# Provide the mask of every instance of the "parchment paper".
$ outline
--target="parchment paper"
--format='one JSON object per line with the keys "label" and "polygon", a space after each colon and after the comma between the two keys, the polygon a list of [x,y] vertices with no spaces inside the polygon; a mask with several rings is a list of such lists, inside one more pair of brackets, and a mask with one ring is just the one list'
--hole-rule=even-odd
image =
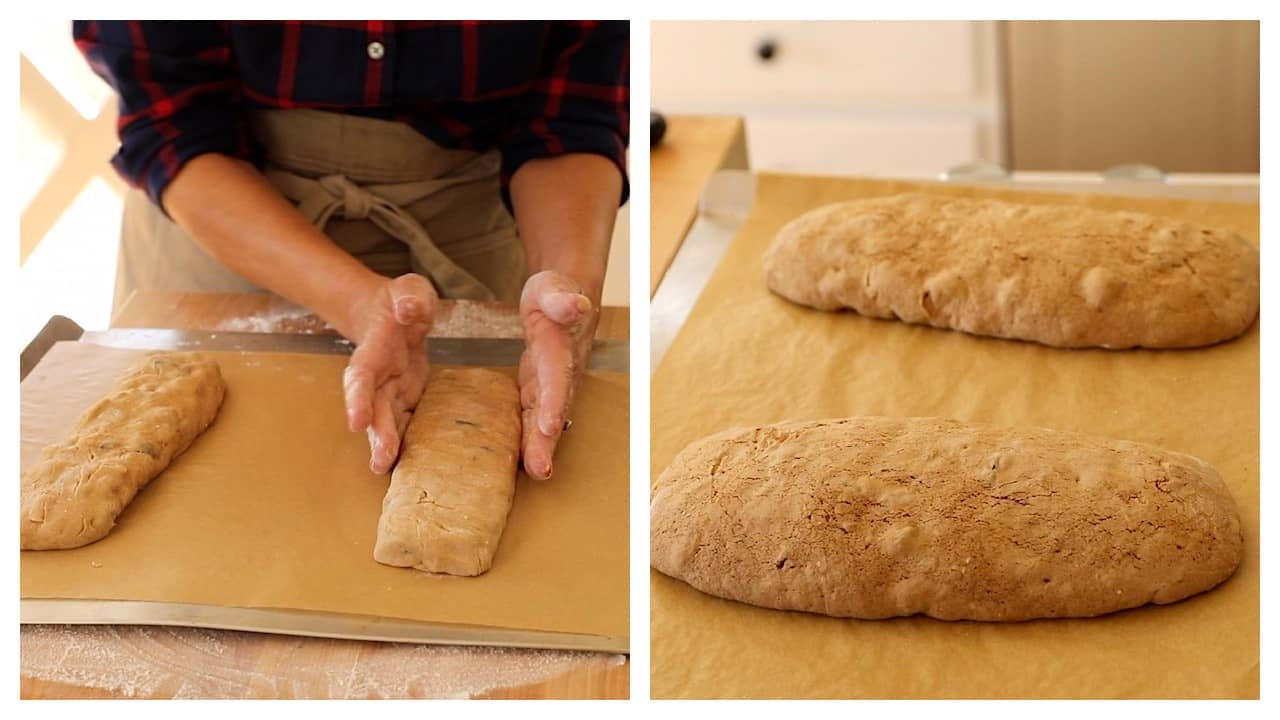
{"label": "parchment paper", "polygon": [[[208,353],[219,362],[229,389],[216,423],[134,500],[105,540],[74,550],[22,552],[21,597],[143,600],[344,613],[499,628],[590,634],[618,638],[628,637],[628,388],[625,374],[588,373],[576,401],[575,423],[558,448],[554,478],[542,483],[520,475],[513,507],[491,571],[477,578],[453,578],[380,565],[372,556],[380,505],[390,478],[370,473],[366,437],[346,431],[341,392],[342,355]],[[82,410],[103,394],[141,351],[109,349],[80,342],[57,344],[22,384],[21,464],[24,469],[44,445],[62,439]]]}
{"label": "parchment paper", "polygon": [[880,621],[848,620],[762,609],[709,596],[651,570],[652,693],[654,697],[817,698],[1258,698],[1259,691],[1259,351],[1257,322],[1242,338],[1209,348],[1185,351],[1068,351],[799,307],[767,292],[759,259],[780,225],[809,209],[834,201],[919,189],[948,193],[1154,212],[1233,229],[1258,242],[1257,205],[1016,192],[907,183],[761,174],[755,206],[652,380],[652,469],[654,479],[687,443],[729,427],[794,419],[870,414],[948,416],[968,421],[1040,426],[1150,443],[1201,457],[1219,469],[1240,507],[1248,552],[1237,574],[1216,590],[1171,606],[1150,606],[1096,619],[1038,621],[1016,624],[948,623],[920,617]]}

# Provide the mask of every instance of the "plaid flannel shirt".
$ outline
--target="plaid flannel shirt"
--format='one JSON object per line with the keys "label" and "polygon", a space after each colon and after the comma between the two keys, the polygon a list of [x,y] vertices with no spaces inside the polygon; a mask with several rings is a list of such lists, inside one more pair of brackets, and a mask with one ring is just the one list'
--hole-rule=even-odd
{"label": "plaid flannel shirt", "polygon": [[502,151],[502,196],[509,206],[508,183],[515,171],[527,160],[569,153],[594,153],[612,160],[623,175],[626,198],[625,150],[628,132],[629,35],[627,21],[301,21],[267,22],[191,21],[74,21],[75,42],[93,69],[118,92],[120,149],[111,162],[127,183],[145,190],[155,203],[186,162],[202,153],[223,153],[261,164],[262,154],[247,129],[247,109],[312,108],[405,122],[439,145],[451,148]]}

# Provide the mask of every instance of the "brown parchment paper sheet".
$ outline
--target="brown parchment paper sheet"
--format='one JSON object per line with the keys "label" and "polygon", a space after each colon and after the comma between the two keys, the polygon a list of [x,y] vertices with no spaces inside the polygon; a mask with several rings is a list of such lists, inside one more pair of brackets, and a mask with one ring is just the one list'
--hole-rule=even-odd
{"label": "brown parchment paper sheet", "polygon": [[[74,550],[21,552],[21,597],[144,600],[343,613],[511,629],[577,633],[620,638],[628,637],[628,380],[624,374],[588,373],[576,398],[574,426],[558,447],[554,477],[545,483],[519,476],[514,504],[491,571],[475,579],[439,576],[377,564],[372,556],[380,505],[390,478],[370,473],[366,437],[346,430],[341,388],[345,356],[325,355],[213,352],[227,382],[227,395],[216,422],[163,473],[143,489],[105,540]],[[108,390],[117,376],[142,352],[60,342],[21,385],[21,464],[27,468],[44,445],[63,438],[80,413]]]}
{"label": "brown parchment paper sheet", "polygon": [[911,183],[762,174],[753,209],[652,379],[652,472],[655,479],[680,449],[700,437],[731,427],[793,419],[859,415],[939,415],[970,421],[1047,427],[1144,442],[1202,457],[1219,469],[1240,507],[1248,552],[1236,576],[1209,593],[1169,606],[1150,606],[1096,619],[1037,621],[1018,624],[948,623],[920,617],[878,621],[845,620],[762,609],[709,596],[651,570],[651,689],[654,697],[820,698],[1054,698],[1171,697],[1258,698],[1259,684],[1259,325],[1232,342],[1191,351],[1070,351],[804,308],[769,294],[762,279],[760,257],[780,226],[800,213],[829,202],[918,189],[957,194],[1152,212],[1233,229],[1257,243],[1259,234],[1257,205],[1035,193]]}

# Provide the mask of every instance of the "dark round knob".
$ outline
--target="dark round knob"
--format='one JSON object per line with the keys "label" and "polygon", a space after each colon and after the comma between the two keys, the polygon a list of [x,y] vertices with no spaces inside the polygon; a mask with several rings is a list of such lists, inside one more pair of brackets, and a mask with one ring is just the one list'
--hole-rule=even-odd
{"label": "dark round knob", "polygon": [[762,61],[769,62],[774,58],[778,50],[777,42],[771,38],[766,38],[758,43],[756,50],[756,54]]}
{"label": "dark round knob", "polygon": [[665,118],[659,113],[651,111],[650,115],[651,123],[651,135],[650,142],[651,148],[659,144],[664,136],[667,128],[667,124]]}

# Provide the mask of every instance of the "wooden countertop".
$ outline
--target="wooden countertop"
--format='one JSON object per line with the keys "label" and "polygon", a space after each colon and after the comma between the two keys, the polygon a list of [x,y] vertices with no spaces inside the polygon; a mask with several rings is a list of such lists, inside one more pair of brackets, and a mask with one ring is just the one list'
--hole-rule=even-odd
{"label": "wooden countertop", "polygon": [[[112,327],[165,328],[275,332],[331,332],[313,315],[273,295],[166,292],[139,292],[130,297],[112,320]],[[278,683],[263,683],[262,677],[285,678],[296,668],[333,669],[318,676],[344,678],[361,666],[376,667],[379,656],[393,651],[385,643],[210,630],[200,632],[235,648],[235,668],[246,669],[238,676],[230,673],[220,678],[224,689],[230,682],[236,695],[248,698],[279,697]],[[475,697],[528,699],[561,698],[621,699],[629,696],[629,661],[618,663],[611,654],[579,653],[569,656],[569,670],[533,683],[487,689]],[[137,626],[116,626],[113,634],[97,633],[91,641],[76,646],[92,646],[143,665],[148,674],[169,672],[175,676],[172,681],[159,682],[143,697],[172,697],[184,684],[182,674],[199,673],[210,660],[207,648],[174,641],[167,652],[177,655],[162,666],[154,666],[144,650],[148,628]],[[514,304],[442,301],[433,336],[520,337],[520,326]],[[122,697],[126,695],[86,684],[47,681],[30,675],[24,651],[19,695],[25,699]],[[629,334],[629,308],[605,307],[596,336],[608,339],[627,339]],[[330,697],[334,691],[328,680],[316,681],[314,671],[308,680],[288,684],[291,697]],[[501,658],[485,659],[485,663],[527,664],[542,651],[506,650]],[[67,633],[88,634],[98,628],[66,626]],[[36,641],[30,627],[22,627],[24,641]],[[466,687],[461,679],[451,685]]]}
{"label": "wooden countertop", "polygon": [[650,291],[652,296],[680,246],[697,213],[698,201],[704,186],[712,174],[721,169],[747,169],[748,165],[744,126],[739,117],[674,115],[666,117],[667,130],[662,142],[651,150],[651,221],[650,236],[651,250]]}

